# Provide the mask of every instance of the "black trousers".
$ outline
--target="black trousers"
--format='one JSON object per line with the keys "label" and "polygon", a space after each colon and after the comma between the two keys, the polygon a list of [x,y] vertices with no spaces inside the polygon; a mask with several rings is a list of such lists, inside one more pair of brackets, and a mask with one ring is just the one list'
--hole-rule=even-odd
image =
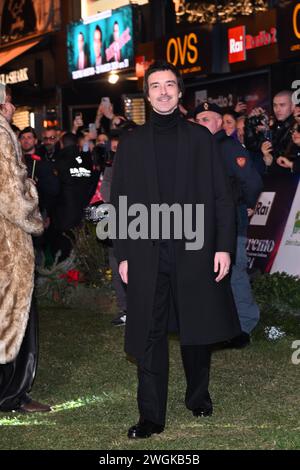
{"label": "black trousers", "polygon": [[[168,324],[170,305],[172,299],[176,307],[176,270],[173,241],[160,242],[160,257],[152,320],[150,331],[143,358],[138,362],[138,385],[137,398],[140,417],[161,425],[165,425],[167,403],[169,363],[168,344]],[[184,345],[180,347],[187,385],[185,399],[186,407],[191,410],[201,407],[211,407],[211,399],[208,391],[211,353],[210,347],[203,345]]]}
{"label": "black trousers", "polygon": [[31,306],[28,323],[19,353],[14,361],[9,363],[0,365],[0,411],[10,411],[16,409],[22,404],[30,400],[27,394],[30,392],[35,376],[37,366],[38,350],[38,342],[37,338],[38,326],[38,322],[37,313],[34,300],[33,299]]}

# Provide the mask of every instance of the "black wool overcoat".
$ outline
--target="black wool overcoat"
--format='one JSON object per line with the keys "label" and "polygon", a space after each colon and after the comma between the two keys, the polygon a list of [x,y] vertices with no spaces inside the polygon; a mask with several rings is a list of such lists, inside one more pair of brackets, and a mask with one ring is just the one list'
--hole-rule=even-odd
{"label": "black wool overcoat", "polygon": [[[210,344],[230,339],[240,333],[240,326],[231,290],[229,275],[219,283],[215,283],[214,262],[215,251],[234,252],[236,242],[235,211],[230,186],[211,134],[206,128],[180,119],[178,125],[178,153],[173,157],[176,166],[175,195],[174,202],[181,204],[204,204],[204,246],[200,251],[185,250],[185,239],[174,241],[177,278],[177,307],[180,327],[179,336],[182,345]],[[128,260],[127,316],[125,338],[125,352],[138,359],[143,357],[150,326],[158,271],[159,253],[159,243],[149,239],[139,239],[135,240],[118,238],[113,242],[118,262]],[[122,136],[115,159],[112,184],[111,201],[120,220],[119,196],[127,196],[128,205],[142,203],[150,210],[150,204],[159,204],[159,193],[152,124],[148,123],[135,129]]]}

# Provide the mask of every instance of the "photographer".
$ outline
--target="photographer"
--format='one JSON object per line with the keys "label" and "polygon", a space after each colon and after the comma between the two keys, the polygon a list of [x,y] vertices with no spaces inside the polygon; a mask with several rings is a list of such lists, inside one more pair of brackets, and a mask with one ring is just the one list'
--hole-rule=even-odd
{"label": "photographer", "polygon": [[254,114],[247,120],[245,140],[246,146],[251,150],[257,152],[260,147],[267,174],[286,174],[286,169],[277,164],[278,157],[285,154],[291,142],[291,137],[290,130],[294,120],[293,112],[294,108],[292,100],[292,93],[289,91],[281,91],[273,98],[273,109],[275,117],[275,121],[272,125],[267,123],[264,110],[260,108],[256,109]]}
{"label": "photographer", "polygon": [[291,135],[290,131],[294,121],[293,110],[294,112],[294,106],[292,100],[292,93],[289,91],[283,91],[274,96],[273,102],[273,108],[276,119],[272,128],[272,147],[268,144],[263,143],[261,149],[264,155],[265,161],[269,160],[266,166],[269,166],[268,173],[271,174],[286,174],[286,169],[277,164],[277,160],[279,156],[284,155],[291,143]]}
{"label": "photographer", "polygon": [[263,176],[266,172],[266,167],[267,163],[264,159],[264,156],[261,150],[262,144],[266,141],[270,142],[271,137],[270,124],[269,118],[263,108],[259,107],[253,109],[249,115],[245,120],[244,135],[244,144],[248,151],[255,167],[258,172]]}

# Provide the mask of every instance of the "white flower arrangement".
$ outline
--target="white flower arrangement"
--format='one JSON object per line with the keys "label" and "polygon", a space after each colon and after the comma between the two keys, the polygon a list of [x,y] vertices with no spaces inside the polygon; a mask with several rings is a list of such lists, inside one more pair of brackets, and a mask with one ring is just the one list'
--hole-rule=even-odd
{"label": "white flower arrangement", "polygon": [[284,337],[286,334],[281,328],[273,326],[269,327],[265,327],[264,331],[265,331],[266,338],[271,341],[275,341],[280,339]]}

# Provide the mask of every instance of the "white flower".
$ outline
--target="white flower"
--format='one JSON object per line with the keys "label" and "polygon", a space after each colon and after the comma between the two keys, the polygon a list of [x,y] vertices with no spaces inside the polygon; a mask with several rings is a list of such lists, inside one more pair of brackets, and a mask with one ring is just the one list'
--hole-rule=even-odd
{"label": "white flower", "polygon": [[270,327],[266,327],[264,331],[265,331],[265,334],[268,340],[273,341],[280,339],[286,335],[286,333],[278,327],[272,326]]}

